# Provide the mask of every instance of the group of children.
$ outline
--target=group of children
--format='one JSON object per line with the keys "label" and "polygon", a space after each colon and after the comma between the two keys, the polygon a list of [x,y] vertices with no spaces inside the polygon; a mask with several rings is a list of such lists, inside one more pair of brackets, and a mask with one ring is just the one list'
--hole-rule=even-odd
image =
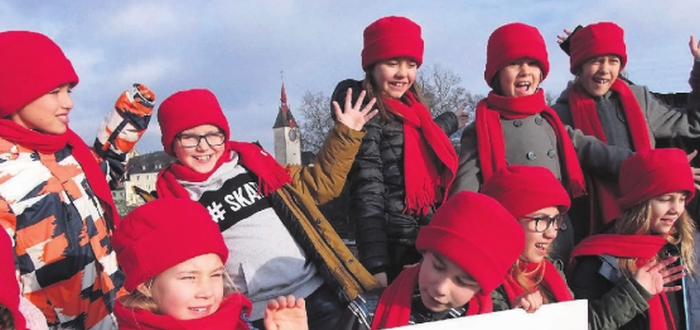
{"label": "group of children", "polygon": [[[516,22],[497,28],[489,38],[484,78],[493,91],[477,105],[475,122],[464,129],[459,156],[446,137],[458,129],[458,115],[450,111],[433,120],[415,80],[425,50],[420,26],[405,17],[381,17],[365,29],[362,62],[364,80],[343,80],[333,91],[331,110],[336,123],[312,166],[282,166],[257,144],[234,141],[226,118],[214,94],[206,89],[184,89],[164,99],[157,111],[164,151],[177,160],[158,174],[157,199],[137,208],[120,221],[109,190],[124,172],[126,156],[145,131],[155,106],[155,93],[139,83],[121,95],[103,123],[91,149],[69,128],[68,116],[73,107],[70,95],[79,78],[60,48],[45,35],[24,31],[0,32],[0,208],[0,270],[0,320],[3,329],[48,328],[105,329],[382,329],[518,308],[534,313],[544,304],[583,298],[589,300],[589,329],[692,329],[699,324],[700,300],[692,293],[695,283],[684,279],[696,271],[696,229],[684,206],[695,194],[694,176],[685,153],[678,149],[654,149],[654,138],[675,136],[700,137],[700,121],[695,109],[675,109],[658,102],[646,88],[628,85],[618,77],[627,60],[622,28],[612,23],[593,23],[571,35],[571,72],[577,77],[550,109],[539,86],[550,70],[544,39],[535,27]],[[350,219],[357,225],[357,258],[349,251],[317,207],[339,195],[346,184],[350,192]],[[691,37],[690,48],[697,63],[700,59],[700,45]],[[587,228],[586,238],[578,243],[573,229]],[[566,212],[583,202],[586,216]]]}

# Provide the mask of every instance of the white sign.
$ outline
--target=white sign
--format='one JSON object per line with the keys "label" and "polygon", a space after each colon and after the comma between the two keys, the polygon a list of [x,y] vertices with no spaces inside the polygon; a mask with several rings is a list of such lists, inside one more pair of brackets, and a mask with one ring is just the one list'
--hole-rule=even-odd
{"label": "white sign", "polygon": [[535,313],[529,314],[520,308],[511,310],[446,320],[396,328],[406,330],[426,330],[430,329],[449,330],[465,329],[474,330],[510,329],[527,330],[588,330],[588,305],[587,300],[576,300],[568,302],[548,304],[544,305]]}

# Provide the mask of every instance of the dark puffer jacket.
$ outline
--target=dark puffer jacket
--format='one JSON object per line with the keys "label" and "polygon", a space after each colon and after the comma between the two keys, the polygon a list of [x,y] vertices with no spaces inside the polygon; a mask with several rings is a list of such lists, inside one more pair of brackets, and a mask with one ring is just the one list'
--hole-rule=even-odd
{"label": "dark puffer jacket", "polygon": [[[401,271],[403,265],[419,262],[420,256],[415,250],[415,240],[421,227],[427,225],[432,215],[432,211],[426,216],[417,216],[404,214],[406,196],[404,174],[404,138],[403,123],[396,118],[384,119],[378,115],[365,125],[366,132],[347,181],[350,194],[350,219],[356,225],[356,239],[360,262],[373,274],[386,272],[390,280]],[[340,82],[336,87],[332,98],[342,106],[345,101],[347,89],[352,87],[354,104],[362,90],[361,82],[351,79]],[[436,118],[435,122],[449,136],[458,129],[457,117],[453,112],[446,112]]]}

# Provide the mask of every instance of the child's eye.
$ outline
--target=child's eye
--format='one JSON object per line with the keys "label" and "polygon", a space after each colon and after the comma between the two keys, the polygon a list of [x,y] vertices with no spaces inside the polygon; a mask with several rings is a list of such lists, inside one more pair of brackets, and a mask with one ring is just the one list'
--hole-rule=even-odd
{"label": "child's eye", "polygon": [[195,278],[195,276],[183,276],[179,279],[184,280],[194,280]]}
{"label": "child's eye", "polygon": [[435,263],[433,263],[434,270],[435,269],[439,271],[444,271],[445,269],[445,267],[439,264]]}
{"label": "child's eye", "polygon": [[223,277],[223,273],[214,273],[216,274],[212,274],[211,277],[218,278],[219,278]]}

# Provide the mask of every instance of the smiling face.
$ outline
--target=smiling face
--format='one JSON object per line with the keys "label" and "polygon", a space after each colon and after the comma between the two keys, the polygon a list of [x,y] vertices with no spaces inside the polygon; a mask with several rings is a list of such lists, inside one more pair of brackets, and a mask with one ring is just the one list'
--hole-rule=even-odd
{"label": "smiling face", "polygon": [[219,128],[213,125],[205,124],[184,130],[178,134],[181,138],[176,137],[173,141],[173,145],[172,149],[179,162],[196,172],[201,173],[208,173],[215,167],[225,150],[225,144],[217,146],[212,146],[204,139],[200,139],[198,145],[190,148],[183,146],[184,138],[191,137],[193,138],[206,135],[214,135],[221,132]]}
{"label": "smiling face", "polygon": [[679,217],[685,212],[685,202],[687,197],[685,192],[675,192],[654,197],[650,201],[651,213],[650,215],[649,230],[654,233],[662,235],[670,234]]}
{"label": "smiling face", "polygon": [[621,68],[621,62],[619,57],[615,55],[604,55],[591,58],[582,65],[580,73],[578,77],[578,81],[587,92],[589,94],[594,97],[600,97],[604,95],[609,91],[613,84],[618,78]]}
{"label": "smiling face", "polygon": [[481,290],[477,282],[461,268],[449,259],[437,253],[428,251],[424,255],[423,261],[420,267],[418,283],[421,299],[425,307],[434,312],[441,312],[453,308],[462,306],[469,302],[475,294]]}
{"label": "smiling face", "polygon": [[197,319],[215,313],[218,309],[224,296],[224,265],[217,254],[205,254],[188,260],[170,268],[155,277],[149,288],[147,284],[140,284],[137,289],[144,295],[153,299],[158,307],[158,313],[168,315],[180,320]]}
{"label": "smiling face", "polygon": [[[525,247],[522,253],[522,257],[528,262],[533,263],[539,263],[544,259],[548,252],[548,250],[555,238],[557,237],[558,231],[555,225],[550,225],[547,229],[542,232],[537,232],[535,229],[535,219],[550,219],[560,214],[560,213],[557,207],[547,207],[531,213],[518,219],[525,232]],[[539,220],[543,222],[548,220]]]}
{"label": "smiling face", "polygon": [[400,57],[379,62],[374,66],[371,73],[377,90],[385,97],[400,99],[403,95],[413,84],[416,77],[418,66],[417,62],[409,58],[404,57]]}
{"label": "smiling face", "polygon": [[10,115],[10,120],[28,129],[37,131],[48,134],[62,134],[67,131],[69,120],[68,116],[73,107],[73,103],[70,95],[72,86],[65,84],[58,87],[48,93],[43,95],[26,106]]}
{"label": "smiling face", "polygon": [[515,60],[498,71],[498,81],[502,94],[509,97],[515,97],[531,95],[535,93],[541,82],[543,75],[538,62],[531,58],[526,57]]}

